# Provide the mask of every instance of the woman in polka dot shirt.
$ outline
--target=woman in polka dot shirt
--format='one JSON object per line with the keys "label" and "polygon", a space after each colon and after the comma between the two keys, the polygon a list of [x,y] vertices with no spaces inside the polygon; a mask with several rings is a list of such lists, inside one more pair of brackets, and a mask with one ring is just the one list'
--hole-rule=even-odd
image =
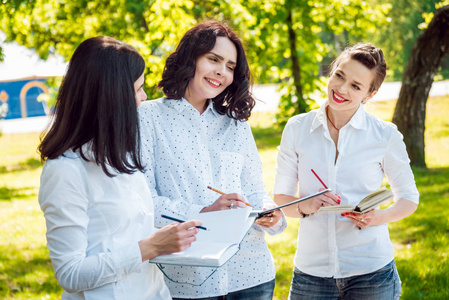
{"label": "woman in polka dot shirt", "polygon": [[[139,109],[143,162],[146,167],[145,174],[154,200],[156,225],[163,226],[167,221],[157,216],[166,214],[185,219],[189,219],[197,213],[242,207],[248,202],[256,209],[274,207],[274,203],[264,188],[261,163],[250,127],[247,122],[255,103],[249,91],[251,76],[243,47],[239,39],[230,28],[218,22],[210,21],[196,25],[185,34],[175,51],[168,57],[159,86],[167,97],[143,103]],[[257,220],[244,239],[238,253],[228,262],[206,279],[214,270],[206,267],[164,266],[164,271],[169,278],[166,282],[174,299],[272,299],[275,273],[274,262],[265,241],[265,233],[278,234],[286,228],[286,222],[281,211],[276,211],[273,215]],[[218,197],[216,192],[209,190],[206,186],[211,186],[227,193]]]}

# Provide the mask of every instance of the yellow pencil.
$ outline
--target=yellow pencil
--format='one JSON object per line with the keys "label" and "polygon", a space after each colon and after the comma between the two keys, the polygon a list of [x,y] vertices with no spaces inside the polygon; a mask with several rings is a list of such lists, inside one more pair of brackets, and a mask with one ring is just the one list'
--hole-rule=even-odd
{"label": "yellow pencil", "polygon": [[[218,193],[222,195],[225,195],[225,193],[210,186],[207,186],[207,188]],[[248,206],[252,207],[249,203],[239,200],[236,201],[240,201],[244,203]]]}

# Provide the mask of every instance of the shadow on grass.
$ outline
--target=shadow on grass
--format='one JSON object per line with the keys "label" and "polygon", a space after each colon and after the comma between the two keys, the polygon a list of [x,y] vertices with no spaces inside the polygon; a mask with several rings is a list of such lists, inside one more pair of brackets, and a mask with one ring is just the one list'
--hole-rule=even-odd
{"label": "shadow on grass", "polygon": [[[0,278],[0,298],[13,297],[19,294],[30,294],[34,295],[47,294],[58,294],[62,293],[62,290],[54,276],[51,260],[48,257],[36,256],[32,259],[28,261],[19,258],[21,256],[14,256],[14,251],[11,249],[6,249],[3,246],[0,252],[0,262],[3,266]],[[37,250],[42,253],[46,253],[46,247]]]}
{"label": "shadow on grass", "polygon": [[23,199],[31,197],[36,196],[36,193],[34,192],[35,188],[33,187],[12,188],[6,187],[8,186],[2,186],[4,187],[0,187],[0,201],[10,201],[13,199]]}
{"label": "shadow on grass", "polygon": [[30,158],[25,161],[17,163],[19,164],[8,166],[0,166],[0,174],[4,174],[6,173],[19,171],[30,170],[36,169],[42,166],[44,164],[39,160],[34,158]]}

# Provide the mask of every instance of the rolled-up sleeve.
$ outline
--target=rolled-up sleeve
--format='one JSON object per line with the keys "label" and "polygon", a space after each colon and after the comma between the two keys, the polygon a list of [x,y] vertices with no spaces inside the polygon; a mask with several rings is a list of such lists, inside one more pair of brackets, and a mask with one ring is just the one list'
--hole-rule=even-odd
{"label": "rolled-up sleeve", "polygon": [[392,129],[383,163],[383,167],[396,200],[401,199],[405,199],[413,202],[417,204],[419,203],[419,194],[415,184],[413,172],[410,166],[410,161],[406,149],[402,134],[397,130],[395,125],[391,125]]}
{"label": "rolled-up sleeve", "polygon": [[274,183],[273,194],[283,194],[296,197],[298,192],[298,155],[294,148],[295,140],[295,133],[294,129],[296,122],[296,118],[292,118],[287,124],[283,132],[280,146],[278,148],[277,164],[275,181]]}

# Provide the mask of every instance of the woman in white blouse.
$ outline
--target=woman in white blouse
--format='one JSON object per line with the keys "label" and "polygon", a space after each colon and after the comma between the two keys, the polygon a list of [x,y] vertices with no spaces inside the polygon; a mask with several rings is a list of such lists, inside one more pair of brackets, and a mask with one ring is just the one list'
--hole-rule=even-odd
{"label": "woman in white blouse", "polygon": [[[386,64],[381,50],[369,44],[358,44],[345,50],[333,63],[328,88],[328,101],[319,109],[291,118],[285,128],[279,150],[277,172],[273,194],[277,203],[282,204],[296,199],[299,184],[299,196],[306,196],[322,188],[322,184],[311,171],[312,168],[332,191],[284,210],[287,216],[302,217],[299,232],[294,272],[289,299],[399,299],[401,285],[394,262],[394,249],[389,237],[387,224],[405,218],[416,210],[419,198],[405,146],[396,126],[366,113],[361,105],[375,95],[384,79],[386,72]],[[366,195],[380,188],[385,174],[394,193],[395,203],[386,209],[375,209],[360,215],[330,215],[314,214],[320,206],[344,204],[356,205]]]}
{"label": "woman in white blouse", "polygon": [[139,132],[136,106],[147,98],[143,88],[145,63],[140,54],[132,47],[109,37],[98,37],[85,40],[79,45],[73,55],[58,94],[55,120],[39,147],[42,159],[46,162],[42,172],[39,202],[46,220],[47,230],[47,243],[56,277],[63,289],[62,299],[172,299],[164,282],[163,274],[146,260],[162,255],[184,250],[194,241],[200,221],[190,221],[171,224],[158,231],[154,230],[154,219],[152,198],[142,173],[143,168],[139,153]]}
{"label": "woman in white blouse", "polygon": [[[160,86],[167,97],[146,102],[139,107],[143,161],[146,168],[145,174],[154,200],[157,226],[166,222],[157,216],[163,213],[182,218],[190,218],[198,213],[246,206],[244,200],[258,210],[276,205],[264,190],[261,164],[250,127],[247,122],[255,103],[249,92],[251,77],[242,43],[232,30],[219,22],[210,21],[196,25],[186,33],[175,50],[167,59]],[[259,219],[244,238],[239,251],[231,260],[214,272],[209,268],[164,266],[164,271],[171,280],[165,280],[174,299],[272,299],[275,273],[273,260],[265,241],[265,231],[274,234],[282,232],[287,225],[281,211],[276,211],[273,215]],[[209,185],[228,194],[220,196],[207,188]]]}

